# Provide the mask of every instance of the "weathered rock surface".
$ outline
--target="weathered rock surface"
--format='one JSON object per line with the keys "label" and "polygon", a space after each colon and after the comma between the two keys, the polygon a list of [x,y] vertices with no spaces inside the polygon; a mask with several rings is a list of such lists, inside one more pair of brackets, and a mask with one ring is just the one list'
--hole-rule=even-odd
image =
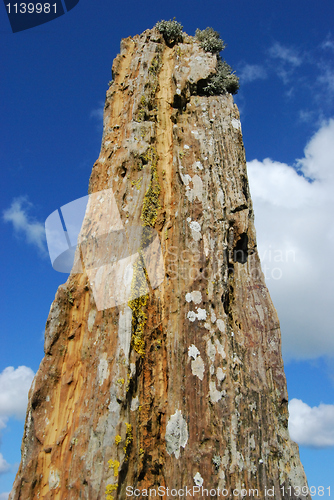
{"label": "weathered rock surface", "polygon": [[[281,352],[279,322],[264,281],[257,252],[251,200],[248,185],[244,150],[238,111],[230,94],[208,97],[199,95],[202,83],[215,71],[216,56],[204,52],[193,38],[185,36],[184,42],[169,48],[155,29],[122,41],[121,52],[113,63],[113,82],[107,92],[101,153],[92,170],[89,192],[93,193],[112,188],[124,228],[131,225],[154,227],[159,233],[166,275],[160,285],[137,299],[102,310],[96,306],[88,270],[72,274],[58,290],[46,324],[45,355],[31,388],[22,447],[22,459],[10,499],[126,499],[129,485],[140,489],[162,486],[176,489],[198,485],[208,489],[226,490],[224,498],[237,498],[236,489],[247,491],[245,498],[269,499],[267,489],[275,487],[275,498],[301,498],[293,490],[307,485],[296,444],[290,441],[288,433],[288,399]],[[98,209],[89,203],[81,234],[82,241],[97,232],[101,223]],[[205,493],[199,493],[196,498],[205,498]]]}

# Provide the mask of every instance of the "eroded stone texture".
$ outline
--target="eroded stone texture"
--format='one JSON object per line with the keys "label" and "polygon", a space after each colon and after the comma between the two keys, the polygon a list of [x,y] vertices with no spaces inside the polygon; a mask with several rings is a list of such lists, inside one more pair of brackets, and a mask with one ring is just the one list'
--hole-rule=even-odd
{"label": "eroded stone texture", "polygon": [[[141,35],[123,40],[120,53],[113,63],[113,80],[106,97],[101,153],[92,170],[89,192],[93,193],[112,188],[120,215],[119,223],[152,226],[159,232],[166,275],[162,283],[139,300],[98,311],[87,272],[72,275],[58,290],[46,324],[45,355],[31,388],[22,447],[22,459],[10,499],[125,499],[127,486],[141,488],[194,486],[227,489],[231,498],[234,489],[258,489],[258,499],[270,498],[264,491],[275,486],[275,499],[283,498],[280,486],[296,488],[307,485],[297,446],[289,440],[287,391],[281,354],[279,322],[263,279],[258,256],[239,115],[231,95],[205,97],[198,94],[198,84],[215,71],[216,56],[204,52],[193,38],[185,36],[184,42],[169,48],[156,30],[148,30]],[[99,209],[90,203],[81,232],[83,238],[95,234],[101,224]],[[286,491],[284,498],[297,498]]]}

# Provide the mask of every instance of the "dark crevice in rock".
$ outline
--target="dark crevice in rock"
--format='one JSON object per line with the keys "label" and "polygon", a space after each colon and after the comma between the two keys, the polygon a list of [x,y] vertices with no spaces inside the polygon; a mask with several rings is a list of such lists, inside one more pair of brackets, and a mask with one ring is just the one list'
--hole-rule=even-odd
{"label": "dark crevice in rock", "polygon": [[248,209],[248,205],[247,204],[243,204],[233,209],[231,209],[231,213],[235,213]]}
{"label": "dark crevice in rock", "polygon": [[248,237],[247,233],[242,233],[233,250],[233,258],[234,262],[238,262],[239,263],[244,264],[247,262],[248,256]]}

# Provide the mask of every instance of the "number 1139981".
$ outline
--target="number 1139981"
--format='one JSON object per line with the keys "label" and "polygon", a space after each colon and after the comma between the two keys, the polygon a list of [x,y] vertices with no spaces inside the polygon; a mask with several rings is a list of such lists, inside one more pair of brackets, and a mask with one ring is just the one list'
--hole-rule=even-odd
{"label": "number 1139981", "polygon": [[52,13],[52,14],[56,13],[56,9],[57,5],[56,3],[52,4],[48,3],[8,3],[6,6],[8,10],[8,14],[27,14],[25,13],[31,14],[35,13],[40,14],[42,13],[47,14]]}

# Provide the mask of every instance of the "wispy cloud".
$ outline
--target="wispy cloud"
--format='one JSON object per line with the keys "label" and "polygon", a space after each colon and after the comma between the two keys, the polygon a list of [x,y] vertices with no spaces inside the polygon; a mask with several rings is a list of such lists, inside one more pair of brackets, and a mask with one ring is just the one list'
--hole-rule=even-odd
{"label": "wispy cloud", "polygon": [[321,48],[324,50],[330,50],[334,52],[334,41],[331,36],[332,35],[327,35],[326,39],[325,40],[321,45]]}
{"label": "wispy cloud", "polygon": [[1,493],[0,496],[0,500],[8,500],[9,495],[9,491],[8,493]]}
{"label": "wispy cloud", "polygon": [[242,83],[246,83],[261,79],[266,79],[268,76],[266,69],[262,65],[254,64],[245,64],[243,67],[242,65],[238,73],[238,74]]}
{"label": "wispy cloud", "polygon": [[331,93],[329,94],[334,94],[334,67],[328,63],[321,62],[319,65],[320,74],[318,75],[317,80],[318,84],[323,88],[324,92]]}
{"label": "wispy cloud", "polygon": [[283,63],[289,65],[293,67],[297,67],[301,65],[303,61],[303,57],[300,55],[296,49],[284,46],[278,42],[275,42],[269,50],[269,54],[272,58],[280,60]]}
{"label": "wispy cloud", "polygon": [[33,206],[27,199],[27,197],[20,197],[14,199],[10,207],[3,211],[3,221],[12,223],[14,229],[17,234],[23,234],[25,237],[27,242],[37,247],[43,254],[46,253],[45,238],[45,231],[44,224],[34,219],[29,213],[29,211]]}
{"label": "wispy cloud", "polygon": [[334,405],[325,404],[321,404],[315,407],[311,407],[299,399],[292,399],[289,404],[289,431],[291,439],[301,445],[316,448],[324,448],[334,446]]}
{"label": "wispy cloud", "polygon": [[104,103],[101,101],[100,101],[98,106],[94,109],[92,110],[90,114],[90,118],[94,118],[100,121],[104,120],[103,119],[104,113]]}

